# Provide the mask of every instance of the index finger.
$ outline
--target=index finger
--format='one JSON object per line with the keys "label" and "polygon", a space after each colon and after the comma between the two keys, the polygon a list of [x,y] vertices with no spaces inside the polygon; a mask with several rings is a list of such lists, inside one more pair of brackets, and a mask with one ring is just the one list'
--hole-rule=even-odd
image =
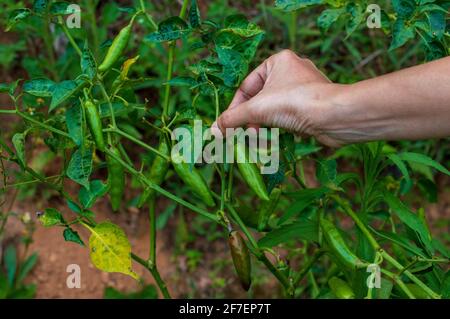
{"label": "index finger", "polygon": [[229,106],[229,108],[233,108],[249,100],[259,93],[263,88],[265,84],[267,77],[267,65],[265,61],[261,64],[246,77],[237,91],[232,101]]}

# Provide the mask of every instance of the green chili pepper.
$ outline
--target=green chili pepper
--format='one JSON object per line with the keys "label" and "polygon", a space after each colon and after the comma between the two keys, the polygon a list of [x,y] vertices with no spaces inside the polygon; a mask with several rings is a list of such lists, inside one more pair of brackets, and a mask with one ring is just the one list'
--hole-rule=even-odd
{"label": "green chili pepper", "polygon": [[258,217],[258,231],[263,231],[265,230],[268,223],[270,217],[274,211],[279,201],[281,193],[281,189],[279,188],[274,188],[271,192],[269,197],[270,201],[262,201],[260,209],[257,215]]}
{"label": "green chili pepper", "polygon": [[329,281],[328,283],[331,290],[335,296],[339,299],[354,299],[355,295],[352,289],[346,282],[341,279],[337,277],[332,277]]}
{"label": "green chili pepper", "polygon": [[102,63],[98,69],[100,72],[104,72],[110,69],[117,61],[121,56],[127,45],[131,36],[134,17],[129,24],[121,30],[117,36],[116,36],[108,50],[108,51]]}
{"label": "green chili pepper", "polygon": [[[148,177],[152,182],[158,186],[162,184],[169,169],[170,163],[165,159],[160,156],[156,155],[149,172]],[[140,207],[151,198],[155,195],[155,191],[151,188],[147,188],[142,195],[140,200],[137,207]],[[158,151],[163,154],[169,156],[170,154],[170,150],[168,144],[162,137],[159,146]]]}
{"label": "green chili pepper", "polygon": [[231,231],[229,235],[229,239],[228,241],[229,245],[234,266],[239,279],[244,290],[248,291],[251,285],[251,260],[249,250],[239,232],[235,231]]}
{"label": "green chili pepper", "polygon": [[211,207],[215,205],[212,195],[208,186],[202,176],[199,172],[195,167],[191,166],[183,161],[183,157],[178,154],[172,157],[172,164],[176,172],[183,182],[190,187],[190,188],[206,205]]}
{"label": "green chili pepper", "polygon": [[85,100],[84,107],[88,125],[94,140],[97,147],[100,151],[104,152],[106,146],[103,134],[101,118],[97,107],[91,100]]}
{"label": "green chili pepper", "polygon": [[267,191],[264,181],[256,164],[249,161],[249,157],[244,147],[238,143],[235,148],[236,159],[243,158],[245,159],[245,162],[241,162],[237,159],[237,165],[240,172],[243,178],[251,189],[252,189],[259,198],[268,202],[269,198]]}
{"label": "green chili pepper", "polygon": [[[107,156],[108,177],[109,191],[111,203],[114,212],[120,208],[125,188],[125,172],[123,166],[113,158],[109,156]],[[121,155],[118,149],[114,147],[111,147],[111,152],[113,152],[117,157],[121,158]]]}
{"label": "green chili pepper", "polygon": [[339,231],[334,225],[333,223],[323,218],[322,218],[320,222],[324,237],[330,249],[332,254],[345,266],[351,269],[358,269],[366,266],[366,264],[357,257],[349,248],[346,244]]}

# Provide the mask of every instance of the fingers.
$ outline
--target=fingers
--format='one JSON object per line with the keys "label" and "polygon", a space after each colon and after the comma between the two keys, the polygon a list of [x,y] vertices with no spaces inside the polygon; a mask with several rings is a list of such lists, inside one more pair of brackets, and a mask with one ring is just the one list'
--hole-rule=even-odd
{"label": "fingers", "polygon": [[260,92],[263,88],[267,78],[267,65],[266,61],[260,65],[253,71],[252,71],[242,83],[240,87],[237,91],[231,103],[230,104],[229,109],[233,108],[249,100]]}

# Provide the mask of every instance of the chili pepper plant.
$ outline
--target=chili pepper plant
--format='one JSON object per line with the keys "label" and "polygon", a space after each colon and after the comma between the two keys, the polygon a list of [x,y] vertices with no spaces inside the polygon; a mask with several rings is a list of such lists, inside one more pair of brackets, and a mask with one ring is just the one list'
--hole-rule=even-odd
{"label": "chili pepper plant", "polygon": [[[56,55],[52,48],[52,36],[58,34],[68,42],[64,53],[77,62],[60,74],[54,69],[43,76],[21,79],[0,85],[0,92],[8,96],[12,104],[0,106],[1,118],[14,117],[21,120],[20,131],[6,132],[2,127],[0,138],[1,161],[15,165],[26,176],[58,193],[72,213],[63,213],[51,207],[44,208],[38,218],[44,227],[59,227],[68,245],[76,244],[85,246],[93,264],[102,271],[123,273],[141,281],[134,269],[133,260],[150,272],[164,298],[171,298],[166,279],[159,274],[156,250],[156,200],[164,197],[184,208],[184,214],[195,214],[223,228],[223,241],[228,241],[232,261],[243,289],[251,289],[254,270],[263,266],[278,282],[284,297],[339,298],[447,298],[450,293],[450,277],[448,271],[449,248],[431,233],[424,207],[411,206],[407,199],[417,188],[415,173],[418,166],[445,175],[450,175],[446,168],[425,154],[402,151],[395,145],[383,141],[345,147],[327,156],[313,140],[297,140],[289,132],[280,132],[281,165],[276,173],[262,176],[256,163],[194,165],[185,161],[174,161],[171,150],[175,142],[171,137],[173,129],[180,126],[191,128],[194,120],[200,119],[209,126],[226,107],[249,70],[265,35],[261,27],[239,14],[225,17],[218,21],[203,19],[196,0],[184,0],[177,15],[157,22],[144,1],[121,11],[128,17],[107,41],[100,45],[101,36],[94,30],[96,1],[86,2],[90,29],[68,29],[64,17],[73,13],[67,3],[36,0],[30,8],[17,9],[11,13],[8,29],[21,28],[25,33],[41,27],[48,63],[55,62]],[[93,205],[103,197],[110,202],[111,211],[124,213],[126,190],[133,180],[139,185],[140,194],[132,205],[148,212],[150,240],[149,256],[136,256],[124,230],[107,220],[98,220]],[[39,138],[63,165],[57,176],[46,176],[32,167],[27,145]],[[149,63],[162,71],[156,79],[133,77],[133,69],[150,65],[146,61],[151,54],[163,55],[164,66]],[[304,171],[305,163],[314,163],[316,184],[308,182]],[[158,88],[159,95],[147,96],[140,90],[149,80]],[[190,103],[177,105],[172,95],[182,90]],[[90,231],[90,238],[84,238],[73,228],[79,224]],[[190,192],[181,194],[172,187],[173,183],[186,187]],[[67,184],[77,185],[77,194],[67,191]],[[136,155],[136,147],[147,155],[148,161]],[[288,1],[277,1],[278,5],[289,11]],[[341,166],[344,160],[350,161],[356,167]],[[136,43],[145,48],[136,53]],[[189,50],[189,59],[181,55]]]}

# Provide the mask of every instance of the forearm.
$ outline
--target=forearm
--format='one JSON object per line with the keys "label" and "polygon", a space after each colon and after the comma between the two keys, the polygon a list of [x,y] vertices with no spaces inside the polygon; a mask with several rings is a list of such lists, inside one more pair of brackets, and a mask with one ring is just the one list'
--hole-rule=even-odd
{"label": "forearm", "polygon": [[321,111],[319,133],[339,141],[343,144],[376,140],[408,140],[445,137],[450,136],[450,57],[382,76],[350,85],[333,85],[328,91],[325,106]]}

